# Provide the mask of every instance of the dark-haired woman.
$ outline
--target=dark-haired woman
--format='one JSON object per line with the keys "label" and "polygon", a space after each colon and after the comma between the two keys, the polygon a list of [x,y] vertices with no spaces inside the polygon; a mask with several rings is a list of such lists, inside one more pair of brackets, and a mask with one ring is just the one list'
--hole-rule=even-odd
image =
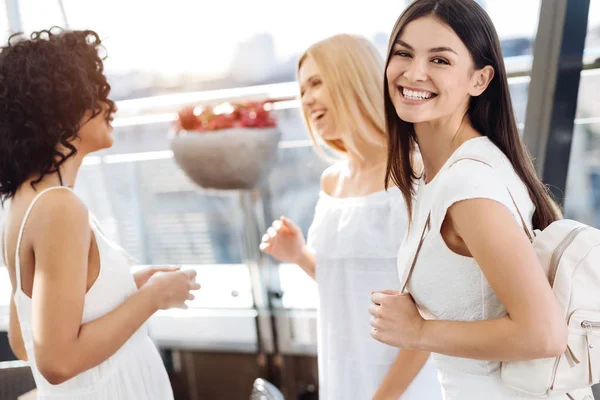
{"label": "dark-haired woman", "polygon": [[[532,398],[504,386],[500,376],[500,362],[553,357],[564,353],[567,343],[567,326],[529,239],[532,229],[543,229],[560,215],[535,171],[517,130],[498,38],[494,26],[485,11],[473,0],[415,0],[398,19],[390,40],[385,79],[386,122],[390,140],[388,175],[401,189],[412,216],[409,231],[399,252],[398,263],[399,277],[408,277],[417,251],[418,257],[408,283],[409,294],[387,291],[372,293],[373,338],[391,345],[433,353],[446,400],[503,400]],[[407,162],[418,145],[425,171],[413,171]],[[416,199],[412,197],[413,182],[418,185]]]}
{"label": "dark-haired woman", "polygon": [[169,269],[150,268],[132,275],[129,271],[127,254],[103,235],[86,207],[72,190],[83,159],[87,154],[113,145],[111,121],[116,106],[108,97],[110,88],[103,73],[103,64],[97,53],[102,41],[93,31],[43,32],[33,33],[30,39],[13,36],[0,52],[0,197],[6,210],[3,234],[3,254],[13,288],[10,306],[9,338],[12,349],[19,358],[30,361],[38,392],[38,399],[84,400],[109,399],[173,399],[173,394],[164,366],[144,324],[156,310],[185,306],[185,301],[194,297],[189,291],[199,289],[194,272]]}

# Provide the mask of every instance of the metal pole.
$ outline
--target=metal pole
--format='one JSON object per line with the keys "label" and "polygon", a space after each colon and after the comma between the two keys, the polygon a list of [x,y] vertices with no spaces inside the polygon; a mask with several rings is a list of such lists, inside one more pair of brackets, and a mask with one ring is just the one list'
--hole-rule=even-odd
{"label": "metal pole", "polygon": [[9,31],[11,35],[16,33],[23,32],[21,19],[20,15],[19,0],[6,0],[6,6],[7,14],[9,25]]}
{"label": "metal pole", "polygon": [[535,161],[537,172],[550,188],[556,200],[561,204],[564,198],[578,94],[580,77],[583,64],[583,54],[587,30],[590,0],[542,0],[538,30],[535,41],[534,53],[524,133],[524,140]]}
{"label": "metal pole", "polygon": [[63,18],[63,27],[65,30],[69,30],[70,28],[67,16],[65,9],[64,4],[62,0],[58,0],[58,4]]}

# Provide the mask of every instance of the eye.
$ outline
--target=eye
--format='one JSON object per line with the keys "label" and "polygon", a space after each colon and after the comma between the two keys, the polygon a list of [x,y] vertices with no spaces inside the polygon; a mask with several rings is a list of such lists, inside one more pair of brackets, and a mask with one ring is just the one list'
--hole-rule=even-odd
{"label": "eye", "polygon": [[451,64],[446,60],[442,58],[436,57],[438,58],[434,58],[432,61],[434,64],[447,65]]}
{"label": "eye", "polygon": [[412,56],[408,52],[401,50],[394,52],[394,55],[405,58]]}

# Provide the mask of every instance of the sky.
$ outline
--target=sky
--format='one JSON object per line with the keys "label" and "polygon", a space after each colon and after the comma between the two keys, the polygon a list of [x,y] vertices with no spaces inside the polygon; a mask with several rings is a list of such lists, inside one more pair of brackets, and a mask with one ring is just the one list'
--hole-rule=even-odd
{"label": "sky", "polygon": [[[253,1],[241,0],[218,1],[200,0],[105,0],[101,1],[79,0],[63,0],[70,26],[75,29],[90,28],[96,30],[104,40],[109,56],[106,66],[107,70],[125,71],[131,69],[159,70],[166,74],[177,74],[188,71],[207,76],[217,76],[228,69],[239,44],[260,33],[269,33],[274,38],[275,59],[282,62],[318,40],[339,32],[363,34],[371,39],[376,32],[389,34],[396,19],[407,4],[405,0],[369,0],[367,8],[363,0],[257,0]],[[501,37],[526,36],[533,37],[537,28],[540,0],[486,0],[487,11],[491,16]],[[57,0],[20,0],[23,28],[26,32],[54,25],[64,25]],[[590,25],[600,25],[600,0],[591,0]],[[0,0],[0,24],[6,19],[4,2],[11,0]]]}

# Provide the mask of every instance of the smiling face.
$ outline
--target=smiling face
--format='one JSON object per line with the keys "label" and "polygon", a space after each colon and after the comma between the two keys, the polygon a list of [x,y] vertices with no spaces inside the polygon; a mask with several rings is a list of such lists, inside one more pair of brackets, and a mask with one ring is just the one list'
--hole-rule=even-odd
{"label": "smiling face", "polygon": [[309,54],[303,61],[300,67],[298,77],[301,97],[302,109],[312,131],[323,139],[330,141],[339,140],[340,136],[335,119],[333,102],[330,96],[318,66]]}
{"label": "smiling face", "polygon": [[476,70],[470,53],[466,46],[451,28],[434,17],[428,16],[414,20],[407,24],[395,41],[386,70],[389,95],[398,117],[407,122],[416,123],[440,120],[450,117],[458,113],[464,114],[468,108],[471,96],[477,96],[483,92],[493,74],[493,69],[486,67],[480,70]]}

